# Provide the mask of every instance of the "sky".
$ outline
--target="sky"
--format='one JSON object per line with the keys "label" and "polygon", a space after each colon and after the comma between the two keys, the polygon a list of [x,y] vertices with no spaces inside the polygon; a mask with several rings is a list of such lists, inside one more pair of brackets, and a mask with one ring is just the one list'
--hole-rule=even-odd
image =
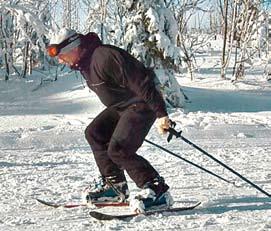
{"label": "sky", "polygon": [[210,27],[209,26],[210,13],[206,11],[208,11],[213,8],[214,3],[212,3],[216,0],[209,0],[200,5],[201,8],[205,10],[205,12],[203,11],[198,10],[193,14],[189,23],[189,26],[192,28],[198,28],[200,23],[200,27],[206,28]]}

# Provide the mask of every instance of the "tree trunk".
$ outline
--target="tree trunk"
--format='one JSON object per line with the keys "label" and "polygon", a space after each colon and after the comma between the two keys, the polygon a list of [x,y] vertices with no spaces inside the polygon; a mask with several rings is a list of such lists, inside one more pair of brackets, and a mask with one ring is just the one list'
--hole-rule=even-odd
{"label": "tree trunk", "polygon": [[224,0],[224,10],[223,8],[224,14],[224,26],[223,43],[222,58],[221,69],[221,78],[224,79],[226,78],[226,50],[227,42],[228,26],[228,0]]}
{"label": "tree trunk", "polygon": [[28,68],[29,52],[29,42],[26,42],[24,54],[23,70],[22,71],[21,77],[24,78],[26,77],[27,70]]}
{"label": "tree trunk", "polygon": [[9,80],[10,71],[8,59],[7,54],[6,52],[4,56],[5,62],[5,67],[6,65],[5,70],[6,70],[5,75],[5,79],[6,81]]}
{"label": "tree trunk", "polygon": [[33,54],[31,54],[29,58],[29,63],[28,74],[31,75],[32,75],[33,65]]}
{"label": "tree trunk", "polygon": [[1,33],[1,37],[2,43],[1,41],[2,50],[4,55],[5,71],[5,80],[7,81],[9,79],[10,71],[9,64],[8,51],[8,47],[5,34],[3,26],[3,17],[1,14],[0,19],[0,25]]}
{"label": "tree trunk", "polygon": [[234,63],[232,75],[233,77],[235,74],[237,63],[237,51],[238,53],[237,42],[236,44],[235,53]]}

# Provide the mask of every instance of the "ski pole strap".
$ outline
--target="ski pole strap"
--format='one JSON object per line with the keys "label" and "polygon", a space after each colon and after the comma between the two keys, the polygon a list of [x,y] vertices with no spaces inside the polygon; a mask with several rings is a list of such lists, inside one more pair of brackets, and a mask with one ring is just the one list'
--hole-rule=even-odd
{"label": "ski pole strap", "polygon": [[181,135],[181,132],[178,132],[173,128],[172,127],[168,129],[168,131],[169,133],[177,137],[177,138],[181,138],[182,140],[198,150],[202,153],[210,158],[228,170],[237,176],[241,179],[249,184],[256,189],[269,197],[271,197],[271,194],[270,194],[251,181],[230,167],[213,156],[195,144]]}

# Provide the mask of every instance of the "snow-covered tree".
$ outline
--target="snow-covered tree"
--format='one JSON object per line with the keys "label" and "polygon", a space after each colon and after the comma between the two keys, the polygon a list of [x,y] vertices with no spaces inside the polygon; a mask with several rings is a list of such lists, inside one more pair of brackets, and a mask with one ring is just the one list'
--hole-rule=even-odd
{"label": "snow-covered tree", "polygon": [[109,17],[108,11],[112,5],[111,4],[109,0],[100,0],[96,2],[94,2],[91,0],[84,0],[84,3],[87,7],[87,11],[86,24],[84,30],[86,32],[93,31],[97,33],[100,37],[103,42],[106,43],[108,42],[108,34],[110,29],[109,28],[114,25],[114,22],[110,24],[108,21],[110,16]]}
{"label": "snow-covered tree", "polygon": [[173,74],[173,70],[177,71],[181,64],[181,58],[182,54],[181,50],[177,45],[177,41],[178,25],[173,14],[170,9],[165,6],[165,1],[159,0],[148,1],[138,0],[132,1],[125,1],[126,7],[129,13],[129,18],[127,19],[124,39],[125,41],[125,48],[137,58],[145,63],[149,67],[153,67],[156,69],[163,68],[164,72],[163,74],[158,74],[164,95],[167,101],[174,107],[183,107],[184,97],[178,84]]}
{"label": "snow-covered tree", "polygon": [[232,57],[233,49],[235,49],[234,65],[233,70],[233,80],[237,80],[244,77],[245,65],[246,64],[252,65],[252,60],[255,56],[259,56],[262,52],[264,46],[263,39],[260,34],[263,34],[259,31],[264,28],[264,21],[261,15],[263,15],[263,11],[260,10],[261,0],[233,0],[235,1],[226,0],[222,1],[218,0],[222,19],[223,31],[222,29],[223,41],[222,59],[221,66],[221,77],[226,79],[226,71],[228,67],[230,61]]}
{"label": "snow-covered tree", "polygon": [[254,35],[258,33],[258,28],[259,24],[257,23],[259,19],[260,13],[260,0],[240,0],[239,5],[240,3],[240,11],[239,11],[236,31],[238,39],[240,51],[237,60],[236,70],[235,72],[234,79],[237,80],[243,77],[244,76],[245,66],[245,62],[250,63],[252,63],[251,60],[252,55],[251,55],[249,47],[251,44],[253,39],[253,35]]}
{"label": "snow-covered tree", "polygon": [[[25,77],[27,70],[30,74],[33,66],[39,64],[42,56],[43,56],[45,48],[45,36],[48,32],[46,23],[48,22],[48,2],[44,1],[26,0],[22,2],[10,0],[8,1],[0,1],[1,15],[1,23],[2,53],[4,55],[4,59],[6,63],[6,80],[9,74],[14,71],[21,76]],[[19,63],[21,67],[19,71],[16,67]]]}
{"label": "snow-covered tree", "polygon": [[79,28],[80,20],[79,13],[80,5],[80,1],[76,0],[62,0],[63,11],[62,20],[62,26],[76,30],[80,29]]}
{"label": "snow-covered tree", "polygon": [[125,5],[122,1],[116,0],[102,0],[95,2],[91,0],[82,0],[85,7],[86,15],[83,31],[85,33],[92,31],[97,33],[100,37],[103,43],[108,43],[116,45],[124,48],[124,42],[125,26],[129,17],[129,14],[127,10]]}
{"label": "snow-covered tree", "polygon": [[166,68],[178,69],[178,67],[181,63],[181,51],[176,45],[178,26],[173,14],[169,9],[165,7],[164,1],[158,0],[154,1],[136,1],[137,3],[131,8],[127,8],[130,10],[131,16],[127,22],[126,25],[125,39],[127,48],[139,59],[146,62],[147,66],[160,65]]}
{"label": "snow-covered tree", "polygon": [[257,33],[255,33],[254,37],[255,37],[254,41],[253,46],[257,47],[259,52],[259,57],[263,57],[268,55],[268,31],[269,27],[268,22],[268,14],[266,11],[262,10],[259,15],[258,25],[258,29]]}
{"label": "snow-covered tree", "polygon": [[177,0],[171,2],[171,7],[174,11],[175,17],[178,22],[178,29],[177,44],[180,48],[183,54],[183,63],[187,66],[187,71],[192,81],[194,78],[194,71],[197,65],[196,63],[195,54],[201,49],[205,46],[207,46],[208,41],[211,36],[206,36],[201,33],[200,28],[202,25],[199,19],[197,23],[198,28],[194,28],[195,30],[189,30],[189,24],[193,15],[195,17],[196,12],[206,13],[210,13],[211,11],[207,9],[207,10],[199,6],[204,5],[205,0]]}
{"label": "snow-covered tree", "polygon": [[129,15],[124,4],[118,0],[110,0],[110,5],[108,9],[108,17],[109,17],[107,21],[109,25],[108,28],[107,38],[110,43],[117,45],[123,48],[125,45],[124,37],[125,33],[125,27],[127,20],[129,17]]}
{"label": "snow-covered tree", "polygon": [[0,7],[1,11],[0,16],[0,51],[2,63],[4,67],[5,73],[5,80],[8,80],[9,78],[10,73],[13,66],[13,50],[14,43],[13,45],[14,29],[14,25],[13,21],[14,21],[12,16],[9,12],[4,6],[3,2],[0,2]]}

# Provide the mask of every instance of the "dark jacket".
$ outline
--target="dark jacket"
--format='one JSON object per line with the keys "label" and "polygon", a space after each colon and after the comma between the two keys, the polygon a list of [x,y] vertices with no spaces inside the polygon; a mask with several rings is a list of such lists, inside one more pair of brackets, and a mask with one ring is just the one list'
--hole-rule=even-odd
{"label": "dark jacket", "polygon": [[85,48],[79,63],[79,69],[86,80],[88,87],[96,93],[104,105],[108,107],[126,107],[134,103],[142,102],[146,102],[151,109],[155,112],[157,117],[159,118],[167,115],[165,103],[160,92],[156,89],[154,79],[155,75],[153,71],[147,68],[140,62],[126,51],[117,47],[110,45],[103,45],[96,34],[91,33],[82,38],[82,46]]}

